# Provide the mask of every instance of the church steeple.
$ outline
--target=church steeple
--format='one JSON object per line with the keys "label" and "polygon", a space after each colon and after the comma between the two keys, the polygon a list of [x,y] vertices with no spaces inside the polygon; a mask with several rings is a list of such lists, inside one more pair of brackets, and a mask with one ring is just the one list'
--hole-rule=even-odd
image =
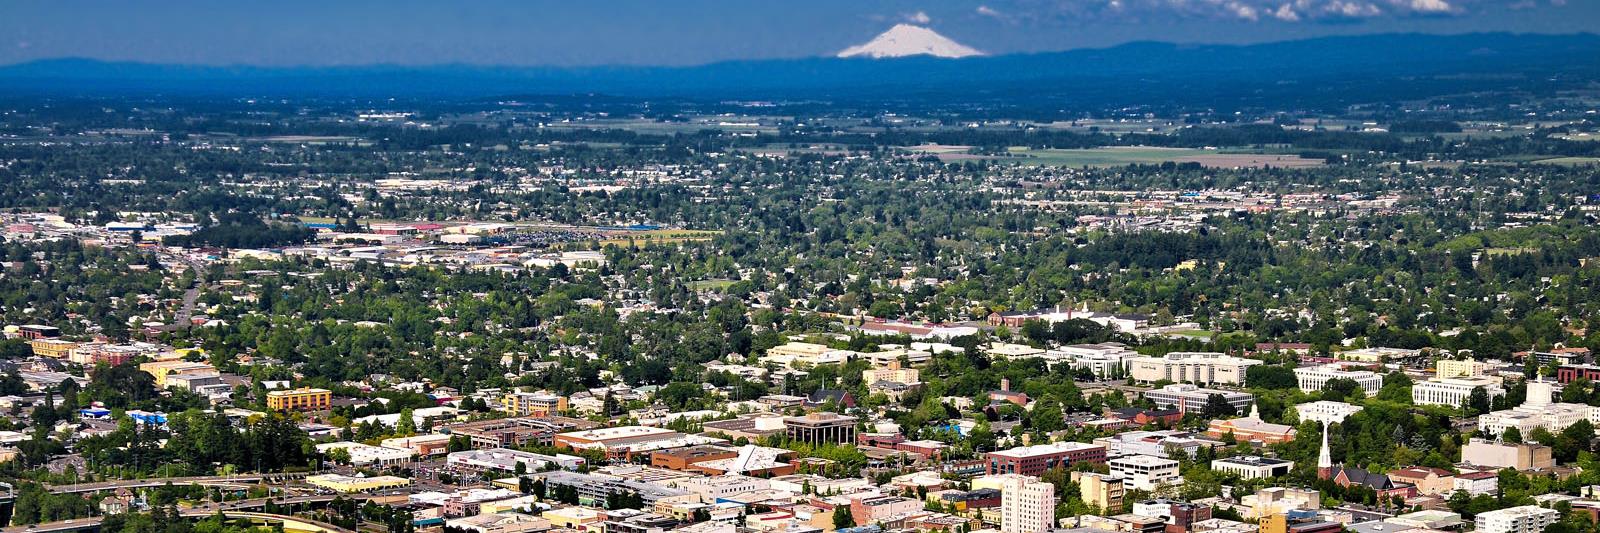
{"label": "church steeple", "polygon": [[1328,422],[1324,421],[1323,426],[1321,446],[1318,459],[1317,468],[1317,477],[1320,479],[1330,479],[1332,476],[1332,468],[1331,451],[1328,438],[1329,430],[1329,426]]}

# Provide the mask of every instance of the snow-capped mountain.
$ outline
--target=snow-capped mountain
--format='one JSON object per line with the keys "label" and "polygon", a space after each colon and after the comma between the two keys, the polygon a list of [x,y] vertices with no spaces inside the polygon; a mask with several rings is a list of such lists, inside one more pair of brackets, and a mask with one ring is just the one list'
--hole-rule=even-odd
{"label": "snow-capped mountain", "polygon": [[844,49],[836,55],[841,58],[856,57],[885,58],[924,55],[945,58],[957,58],[984,55],[980,51],[956,42],[930,29],[910,24],[899,24],[866,43]]}

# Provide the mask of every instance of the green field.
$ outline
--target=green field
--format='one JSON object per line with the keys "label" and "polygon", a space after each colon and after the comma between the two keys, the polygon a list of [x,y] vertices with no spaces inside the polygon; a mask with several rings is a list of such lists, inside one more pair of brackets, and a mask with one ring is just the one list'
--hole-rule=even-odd
{"label": "green field", "polygon": [[1539,159],[1531,162],[1537,164],[1543,164],[1569,166],[1600,165],[1600,157],[1555,157],[1557,158]]}
{"label": "green field", "polygon": [[1191,162],[1215,168],[1252,167],[1272,166],[1297,168],[1323,165],[1322,160],[1306,159],[1294,155],[1258,153],[1204,149],[1130,146],[1115,146],[1089,149],[1033,149],[1025,147],[1011,147],[1008,152],[1019,157],[1024,164],[1075,167],[1113,167],[1134,164],[1156,164],[1168,162],[1184,163]]}

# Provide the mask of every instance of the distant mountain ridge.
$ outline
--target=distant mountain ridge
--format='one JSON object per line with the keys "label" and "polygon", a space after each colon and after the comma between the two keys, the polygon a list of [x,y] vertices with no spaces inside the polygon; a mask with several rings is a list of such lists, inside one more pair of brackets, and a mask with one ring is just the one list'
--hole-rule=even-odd
{"label": "distant mountain ridge", "polygon": [[0,94],[86,95],[131,92],[205,95],[484,98],[498,95],[598,93],[634,97],[905,99],[927,97],[978,98],[1020,95],[1065,102],[1129,99],[1250,97],[1239,86],[1273,95],[1287,85],[1313,96],[1345,86],[1356,97],[1362,83],[1425,84],[1439,90],[1451,88],[1442,76],[1462,76],[1464,88],[1476,76],[1496,76],[1529,79],[1556,76],[1600,77],[1600,37],[1593,34],[1551,35],[1487,33],[1459,35],[1391,34],[1321,38],[1249,45],[1187,45],[1141,42],[1100,49],[948,59],[919,56],[889,59],[821,58],[725,62],[685,67],[497,67],[468,65],[313,67],[194,66],[108,62],[80,59],[47,60],[0,67]]}

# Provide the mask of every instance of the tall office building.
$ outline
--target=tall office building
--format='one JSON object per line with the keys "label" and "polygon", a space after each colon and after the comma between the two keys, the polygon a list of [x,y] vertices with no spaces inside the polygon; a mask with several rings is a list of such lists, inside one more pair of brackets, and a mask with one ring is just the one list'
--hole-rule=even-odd
{"label": "tall office building", "polygon": [[1039,481],[1036,477],[1012,474],[1001,476],[1001,533],[1040,533],[1054,527],[1056,498],[1053,485]]}

